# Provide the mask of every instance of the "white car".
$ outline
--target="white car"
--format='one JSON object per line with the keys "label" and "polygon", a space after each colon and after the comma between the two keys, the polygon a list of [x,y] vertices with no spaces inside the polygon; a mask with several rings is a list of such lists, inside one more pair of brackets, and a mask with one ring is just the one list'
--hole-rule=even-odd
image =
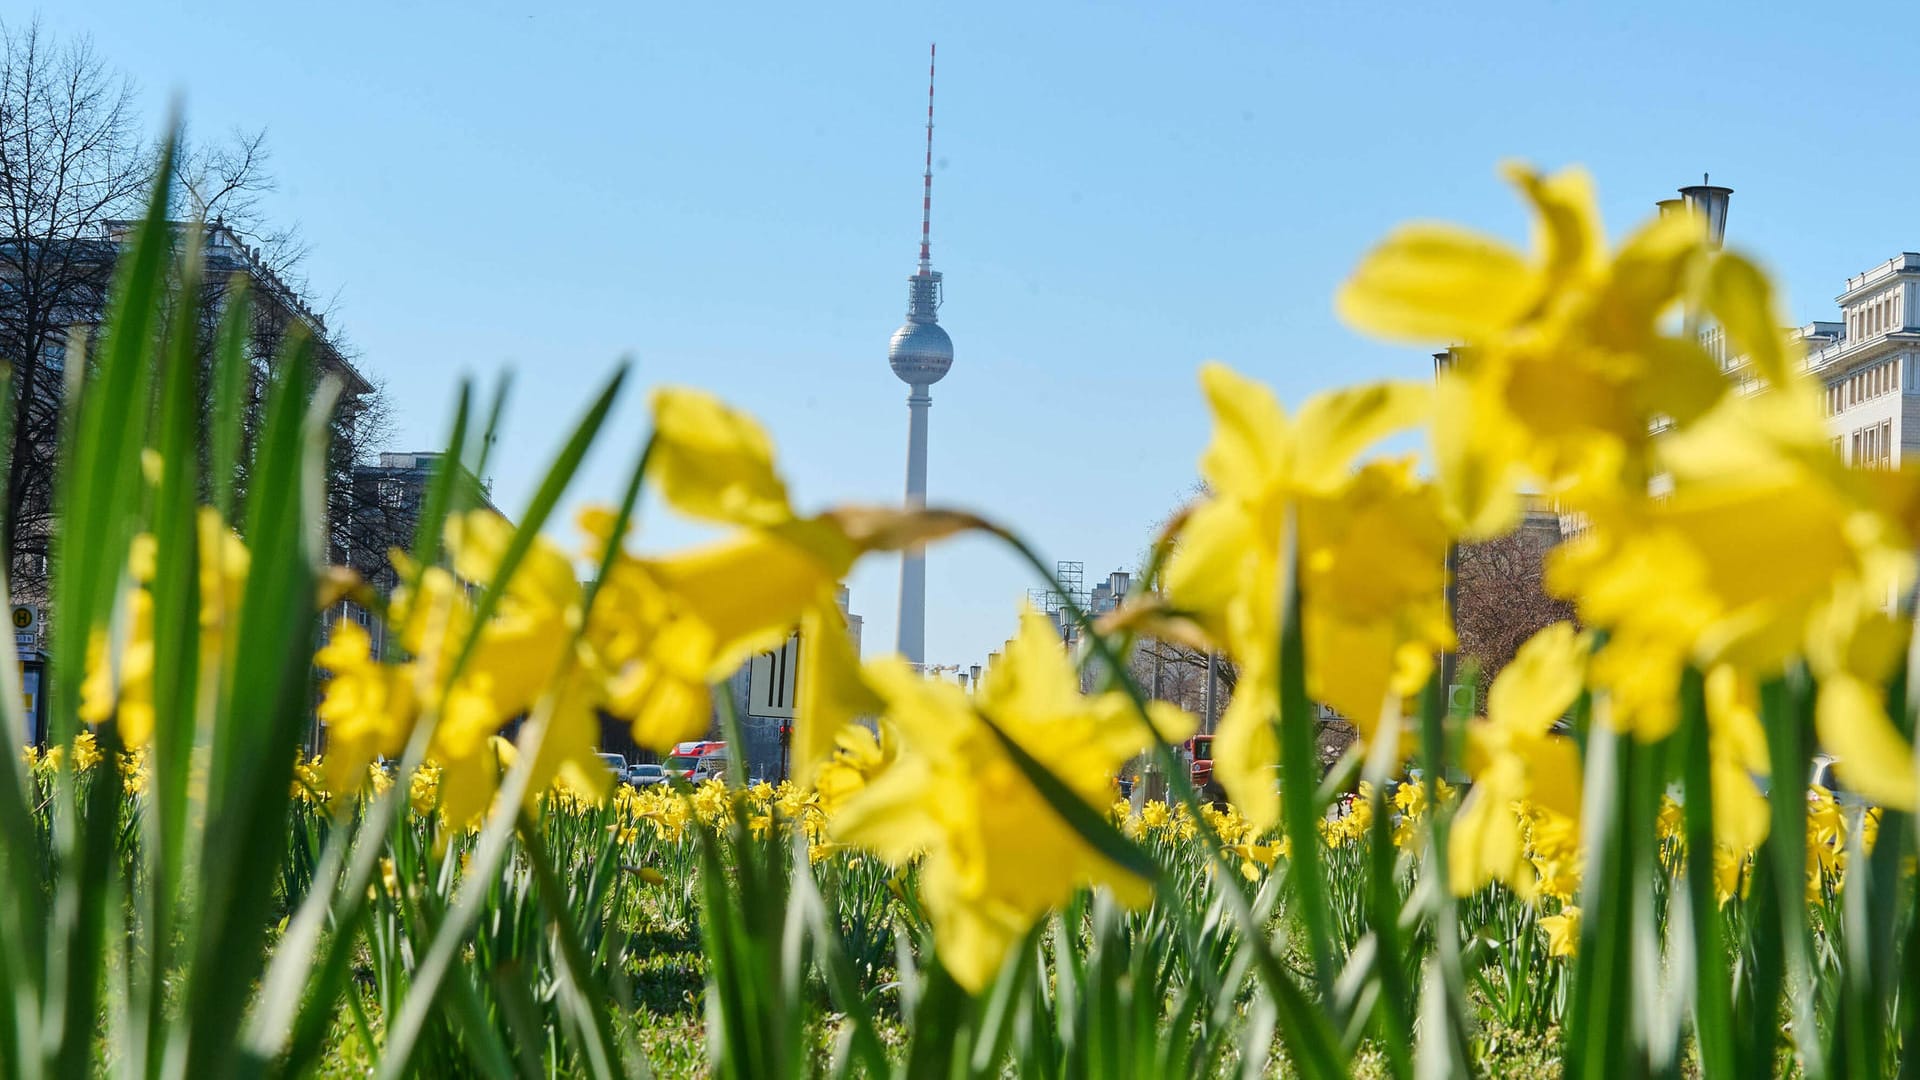
{"label": "white car", "polygon": [[596,755],[606,767],[610,771],[617,777],[625,777],[628,771],[628,767],[625,759],[621,754],[605,753],[600,753]]}
{"label": "white car", "polygon": [[667,776],[664,768],[660,764],[643,763],[631,766],[626,777],[629,784],[637,788],[647,787],[667,783]]}

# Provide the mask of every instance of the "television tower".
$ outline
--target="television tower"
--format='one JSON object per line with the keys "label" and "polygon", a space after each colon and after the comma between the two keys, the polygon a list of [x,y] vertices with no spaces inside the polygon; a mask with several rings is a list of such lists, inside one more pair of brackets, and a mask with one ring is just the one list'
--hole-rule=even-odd
{"label": "television tower", "polygon": [[[888,353],[890,366],[897,377],[909,385],[909,431],[905,499],[908,509],[924,508],[926,500],[928,443],[928,413],[931,405],[930,386],[946,375],[954,358],[950,336],[937,324],[937,312],[942,300],[941,274],[930,267],[930,217],[932,169],[934,47],[930,46],[929,87],[922,226],[917,272],[910,277],[909,307],[905,323],[892,336]],[[925,562],[923,550],[916,548],[903,552],[896,651],[917,668],[925,663]]]}

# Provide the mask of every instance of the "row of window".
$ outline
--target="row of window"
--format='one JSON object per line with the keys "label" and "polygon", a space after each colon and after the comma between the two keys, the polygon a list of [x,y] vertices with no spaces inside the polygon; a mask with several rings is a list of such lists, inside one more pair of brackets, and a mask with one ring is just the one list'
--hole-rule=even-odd
{"label": "row of window", "polygon": [[1896,357],[1868,368],[1864,368],[1842,380],[1828,385],[1826,395],[1826,407],[1828,415],[1833,415],[1854,404],[1899,391],[1901,384],[1901,359]]}
{"label": "row of window", "polygon": [[1846,461],[1855,467],[1870,468],[1891,468],[1894,459],[1893,432],[1891,419],[1853,431],[1848,445],[1843,447],[1841,439],[1836,437],[1832,442],[1836,453],[1847,453]]}
{"label": "row of window", "polygon": [[1904,315],[1900,301],[1900,294],[1897,290],[1884,295],[1874,302],[1857,306],[1848,315],[1848,335],[1856,339],[1904,326]]}

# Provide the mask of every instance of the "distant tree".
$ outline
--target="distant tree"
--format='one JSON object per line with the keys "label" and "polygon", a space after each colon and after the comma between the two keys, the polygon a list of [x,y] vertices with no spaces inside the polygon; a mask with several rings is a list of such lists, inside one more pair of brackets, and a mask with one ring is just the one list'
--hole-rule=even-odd
{"label": "distant tree", "polygon": [[5,520],[0,525],[0,542],[14,558],[16,572],[28,578],[43,577],[69,326],[103,307],[111,264],[101,257],[107,222],[133,215],[152,178],[153,156],[138,134],[131,82],[110,70],[84,38],[62,45],[34,23],[22,31],[0,26],[0,214],[5,236],[0,245],[0,354],[11,368],[12,409]]}
{"label": "distant tree", "polygon": [[[132,83],[103,62],[85,37],[60,42],[34,22],[21,29],[0,25],[0,356],[11,372],[12,409],[0,544],[7,551],[16,596],[36,599],[45,585],[61,410],[70,356],[86,356],[86,332],[100,320],[125,223],[140,216],[155,175],[156,148],[141,137]],[[352,370],[350,350],[306,296],[300,266],[308,249],[296,230],[271,221],[261,199],[274,187],[265,132],[237,132],[206,142],[181,133],[172,213],[235,242],[224,253],[208,252],[208,273],[198,318],[205,362],[211,364],[214,331],[238,281],[254,293],[249,339],[250,389],[242,436],[251,444],[264,394],[289,333],[298,322],[322,339],[322,369],[352,382],[336,416],[328,479],[330,557],[346,562],[367,551],[384,552],[394,537],[363,535],[371,518],[360,512],[353,471],[374,459],[376,444],[390,433],[391,411],[382,393]],[[235,484],[243,499],[247,479],[240,475]]]}
{"label": "distant tree", "polygon": [[[1128,668],[1136,683],[1154,699],[1172,702],[1198,715],[1205,707],[1208,653],[1182,643],[1150,638],[1139,641]],[[1216,692],[1216,718],[1230,694],[1237,676],[1237,667],[1225,656],[1217,656],[1215,664]]]}
{"label": "distant tree", "polygon": [[1532,635],[1552,622],[1575,619],[1572,603],[1548,594],[1543,583],[1544,559],[1559,539],[1557,530],[1524,528],[1489,541],[1459,548],[1455,616],[1460,655],[1477,663],[1482,695],[1493,677],[1511,661],[1520,646]]}

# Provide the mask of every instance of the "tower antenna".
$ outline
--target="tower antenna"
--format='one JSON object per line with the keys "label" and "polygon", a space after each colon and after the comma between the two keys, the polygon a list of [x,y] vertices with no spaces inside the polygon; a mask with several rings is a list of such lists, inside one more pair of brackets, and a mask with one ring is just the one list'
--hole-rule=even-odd
{"label": "tower antenna", "polygon": [[919,274],[926,277],[930,272],[930,215],[932,176],[932,157],[934,102],[934,78],[937,43],[931,43],[930,48],[929,77],[929,92],[926,131],[926,146],[925,169],[923,176],[923,209],[922,232],[919,253]]}

